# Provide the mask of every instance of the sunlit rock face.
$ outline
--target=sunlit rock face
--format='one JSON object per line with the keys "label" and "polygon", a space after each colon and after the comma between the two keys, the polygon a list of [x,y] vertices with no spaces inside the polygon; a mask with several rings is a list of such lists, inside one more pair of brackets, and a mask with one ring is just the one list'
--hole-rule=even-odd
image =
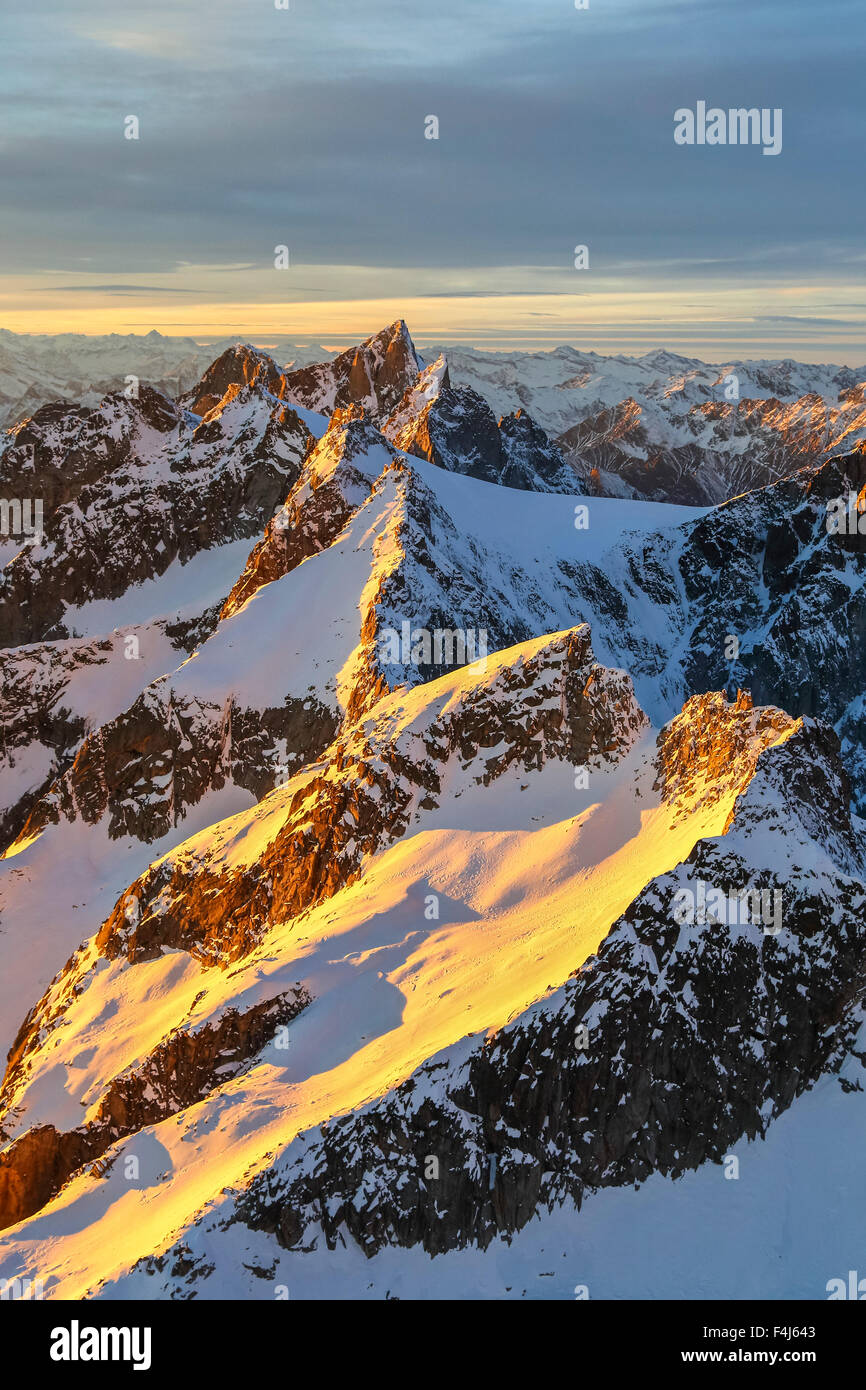
{"label": "sunlit rock face", "polygon": [[[72,1172],[100,1158],[119,1139],[196,1102],[235,1072],[273,1036],[274,1028],[288,1024],[310,1000],[300,989],[293,997],[269,1000],[242,1013],[230,1009],[215,1023],[169,1035],[139,1066],[113,1078],[102,1094],[95,1115],[86,1125],[64,1134],[48,1124],[29,1129],[0,1152],[0,1226],[12,1225],[39,1210],[60,1188]],[[14,1087],[22,1071],[27,1071],[26,1038],[10,1056],[5,1086]],[[97,1165],[93,1176],[101,1176],[106,1169]]]}
{"label": "sunlit rock face", "polygon": [[267,526],[260,542],[252,549],[247,564],[224,605],[221,616],[230,617],[263,584],[280,578],[310,556],[330,546],[359,507],[367,500],[381,471],[397,456],[373,424],[362,406],[354,405],[334,410],[323,437],[313,447],[286,499]]}
{"label": "sunlit rock face", "polygon": [[287,375],[287,399],[321,413],[326,413],[355,404],[365,407],[374,417],[385,419],[398,404],[421,370],[422,364],[403,320],[399,320],[359,345],[340,354],[331,362],[304,367]]}

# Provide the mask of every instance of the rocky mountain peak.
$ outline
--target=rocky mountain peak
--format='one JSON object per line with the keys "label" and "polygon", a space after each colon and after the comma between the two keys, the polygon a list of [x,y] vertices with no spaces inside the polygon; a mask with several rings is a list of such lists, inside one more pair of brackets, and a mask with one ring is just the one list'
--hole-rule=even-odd
{"label": "rocky mountain peak", "polygon": [[577,493],[584,490],[580,479],[540,428],[523,411],[497,419],[485,399],[471,388],[451,388],[443,358],[419,378],[416,388],[405,396],[382,430],[398,447],[445,469],[502,485],[533,491]]}
{"label": "rocky mountain peak", "polygon": [[341,353],[331,362],[312,365],[286,374],[287,396],[290,401],[329,415],[336,409],[356,403],[363,405],[374,419],[384,419],[393,411],[407,390],[413,385],[423,366],[403,320],[399,320],[360,344]]}
{"label": "rocky mountain peak", "polygon": [[198,416],[205,417],[218,408],[228,393],[236,392],[238,388],[255,384],[278,396],[282,393],[283,376],[277,365],[267,353],[248,344],[240,343],[224,351],[205,372],[198,385],[181,397],[181,404]]}

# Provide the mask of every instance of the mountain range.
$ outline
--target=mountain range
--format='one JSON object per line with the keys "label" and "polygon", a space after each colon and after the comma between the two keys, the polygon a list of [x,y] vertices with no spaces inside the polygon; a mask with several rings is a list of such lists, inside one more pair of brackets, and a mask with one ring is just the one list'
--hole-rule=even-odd
{"label": "mountain range", "polygon": [[[455,412],[471,414],[479,439],[476,448],[488,454],[498,420],[522,413],[548,437],[593,493],[710,506],[775,480],[800,467],[846,451],[866,438],[866,368],[802,363],[790,359],[738,361],[712,365],[660,349],[639,357],[605,356],[564,346],[548,351],[484,351],[463,346],[431,346],[424,349],[431,375],[418,388],[439,400],[431,422],[434,438],[453,432]],[[11,428],[42,405],[62,399],[96,406],[107,392],[129,390],[129,379],[145,381],[173,398],[193,388],[213,360],[235,343],[166,337],[154,331],[144,336],[16,335],[0,328],[0,427]],[[296,401],[317,410],[333,410],[337,393],[369,403],[373,399],[349,384],[356,348],[342,352],[277,336],[262,345],[292,378]],[[389,368],[404,385],[412,378],[393,362]],[[427,420],[414,426],[429,435]],[[443,393],[443,384],[460,395]]]}
{"label": "mountain range", "polygon": [[[38,1278],[47,1298],[572,1297],[824,1297],[828,1281],[856,1266],[863,1224],[856,1136],[863,1128],[866,960],[866,542],[856,524],[866,484],[866,370],[783,362],[712,366],[661,352],[630,360],[574,351],[499,354],[445,346],[419,352],[401,319],[345,352],[217,343],[213,360],[191,339],[0,339],[1,495],[42,501],[43,534],[6,534],[0,546],[0,954],[0,1027],[8,1060],[0,1094],[0,1279]],[[828,524],[840,500],[849,526]]]}

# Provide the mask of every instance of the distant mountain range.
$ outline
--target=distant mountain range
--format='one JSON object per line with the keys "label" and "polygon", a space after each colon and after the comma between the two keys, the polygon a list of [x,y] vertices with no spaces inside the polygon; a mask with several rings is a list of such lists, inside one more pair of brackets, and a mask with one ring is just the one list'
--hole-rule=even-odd
{"label": "distant mountain range", "polygon": [[[205,345],[191,338],[164,336],[154,330],[145,335],[19,334],[0,328],[0,428],[9,428],[47,403],[66,400],[95,406],[106,393],[125,390],[130,375],[167,394],[178,395],[196,383],[214,358],[237,341],[232,338]],[[303,365],[309,361],[321,361],[331,354],[318,346],[298,346],[287,339],[278,339],[273,346],[282,361]]]}
{"label": "distant mountain range", "polygon": [[[567,347],[538,352],[488,352],[448,345],[424,349],[427,363],[442,361],[434,394],[464,388],[476,393],[468,407],[480,432],[489,438],[498,418],[521,412],[548,436],[592,493],[708,506],[770,482],[807,463],[819,461],[866,439],[866,368],[803,364],[787,359],[708,364],[665,351],[650,352],[641,357],[604,356]],[[130,374],[172,397],[195,385],[215,356],[235,345],[231,341],[204,346],[189,338],[171,338],[152,332],[144,336],[16,335],[0,329],[0,425],[9,428],[49,401],[64,399],[94,405],[109,391],[125,389]],[[351,363],[355,349],[339,353],[281,338],[267,346],[271,358],[292,375],[298,400],[316,410],[334,408],[330,362]],[[444,418],[455,415],[456,400],[446,395],[434,413]]]}

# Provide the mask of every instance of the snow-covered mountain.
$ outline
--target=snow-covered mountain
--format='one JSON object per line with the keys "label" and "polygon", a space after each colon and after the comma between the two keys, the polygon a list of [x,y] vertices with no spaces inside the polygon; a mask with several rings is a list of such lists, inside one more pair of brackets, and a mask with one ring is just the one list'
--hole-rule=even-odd
{"label": "snow-covered mountain", "polygon": [[[292,371],[251,346],[230,346],[174,399],[151,387],[91,404],[48,403],[15,430],[0,458],[5,489],[46,498],[43,537],[12,542],[0,585],[3,744],[0,754],[0,1024],[9,1058],[0,1098],[0,1279],[37,1272],[50,1298],[346,1296],[567,1295],[588,1279],[608,1297],[708,1288],[737,1298],[736,1272],[702,1274],[700,1241],[667,1276],[650,1258],[618,1275],[623,1222],[717,1229],[707,1193],[732,1155],[771,1173],[780,1151],[801,1168],[807,1114],[845,1139],[861,1122],[866,881],[865,541],[826,524],[835,502],[863,494],[866,448],[855,440],[759,486],[711,506],[602,495],[605,471],[562,453],[541,375],[564,354],[540,354],[534,399],[493,400],[483,353],[422,361],[402,320],[350,352]],[[857,1267],[857,1223],[827,1236],[837,1197],[859,1181],[843,1164],[835,1187],[799,1180],[797,1268],[778,1265],[790,1214],[767,1176],[760,1227],[740,1234],[767,1297],[819,1297],[837,1270]],[[652,381],[680,369],[689,410],[706,408],[709,385],[675,358],[620,362],[620,384],[652,401]],[[750,378],[748,389],[799,392],[808,369],[786,364]],[[528,1271],[542,1241],[558,1262],[546,1291]],[[770,405],[742,457],[760,468]],[[810,389],[832,395],[828,368]],[[855,388],[837,380],[834,410]]]}
{"label": "snow-covered mountain", "polygon": [[[775,480],[808,463],[819,462],[866,439],[866,366],[810,365],[787,359],[708,363],[660,350],[639,357],[605,356],[569,347],[533,352],[482,351],[462,346],[428,346],[421,359],[402,320],[358,346],[339,353],[280,337],[263,345],[289,381],[293,403],[328,414],[355,401],[377,417],[392,415],[386,433],[406,449],[413,432],[418,451],[431,458],[437,448],[465,458],[475,450],[493,480],[519,476],[520,466],[508,456],[525,452],[532,429],[542,430],[557,447],[553,477],[562,455],[579,478],[578,489],[601,495],[646,498],[692,505],[712,505]],[[16,335],[0,329],[0,427],[11,428],[46,404],[63,399],[94,407],[107,392],[127,390],[130,379],[145,382],[173,397],[192,390],[215,355],[235,345],[228,342],[206,345],[153,332],[142,336]],[[400,397],[406,384],[426,399],[429,411],[420,410],[420,399],[401,408]],[[494,429],[501,418],[512,418],[498,447]],[[427,361],[428,369],[415,386],[415,376]]]}
{"label": "snow-covered mountain", "polygon": [[680,409],[731,398],[724,393],[734,375],[740,398],[775,399],[787,403],[814,392],[834,402],[866,378],[866,366],[852,368],[826,364],[805,364],[791,360],[733,360],[725,364],[709,364],[666,351],[653,351],[639,357],[605,356],[565,346],[548,351],[522,352],[486,352],[472,348],[434,345],[423,349],[427,361],[443,352],[447,359],[453,384],[469,386],[479,391],[500,415],[516,403],[526,409],[553,438],[560,435],[580,417],[614,407],[629,398],[655,401],[661,411],[666,401],[677,396]]}
{"label": "snow-covered mountain", "polygon": [[[0,428],[9,428],[50,402],[64,400],[95,406],[107,392],[129,390],[135,379],[175,397],[195,384],[216,355],[234,345],[234,339],[203,344],[191,338],[165,336],[154,330],[144,335],[16,334],[0,327]],[[328,358],[331,354],[320,346],[296,343],[285,337],[268,344],[282,365],[299,367]]]}
{"label": "snow-covered mountain", "polygon": [[445,348],[452,384],[475,390],[500,414],[521,405],[558,445],[594,490],[608,495],[641,496],[696,505],[714,504],[773,481],[810,462],[817,462],[866,440],[866,367],[813,366],[792,361],[737,361],[715,366],[660,350],[637,358],[599,355],[562,346],[549,352],[499,354],[461,348]]}

